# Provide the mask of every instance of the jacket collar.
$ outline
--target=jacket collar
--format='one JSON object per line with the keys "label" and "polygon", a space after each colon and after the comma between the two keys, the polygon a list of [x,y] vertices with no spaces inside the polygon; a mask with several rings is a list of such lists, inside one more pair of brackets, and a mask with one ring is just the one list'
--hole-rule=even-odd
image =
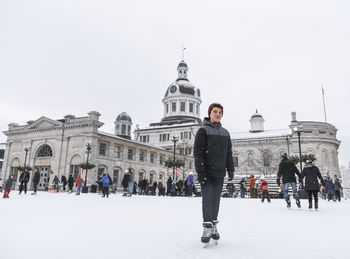
{"label": "jacket collar", "polygon": [[213,123],[209,121],[211,120],[207,117],[205,117],[203,121],[203,125],[209,126],[214,128],[217,129],[221,128],[222,126],[223,125],[219,122],[220,123]]}

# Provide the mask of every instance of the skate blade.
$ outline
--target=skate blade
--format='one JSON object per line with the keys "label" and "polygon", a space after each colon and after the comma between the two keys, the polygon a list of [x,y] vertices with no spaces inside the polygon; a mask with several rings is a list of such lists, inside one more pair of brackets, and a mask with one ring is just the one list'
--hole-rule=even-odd
{"label": "skate blade", "polygon": [[212,243],[215,245],[218,245],[218,240],[216,240],[212,239]]}
{"label": "skate blade", "polygon": [[208,243],[203,243],[203,248],[205,248],[209,247],[209,243],[210,245],[209,241]]}

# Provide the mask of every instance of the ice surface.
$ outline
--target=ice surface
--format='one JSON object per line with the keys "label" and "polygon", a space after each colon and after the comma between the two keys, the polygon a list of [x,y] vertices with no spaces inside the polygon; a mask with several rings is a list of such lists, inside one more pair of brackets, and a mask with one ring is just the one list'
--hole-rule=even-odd
{"label": "ice surface", "polygon": [[272,200],[272,204],[262,203],[257,199],[237,199],[222,198],[218,228],[221,238],[218,246],[211,246],[205,249],[199,241],[202,233],[201,198],[136,196],[122,198],[120,194],[111,194],[109,200],[96,194],[81,194],[80,196],[64,193],[55,194],[40,192],[35,196],[28,194],[19,196],[17,191],[12,191],[9,199],[0,199],[0,259],[46,258],[97,258],[135,258],[139,259],[152,258],[179,258],[183,259],[190,258],[270,258],[350,258],[348,245],[350,238],[350,200],[337,203],[321,200],[317,212],[307,210],[307,200],[302,200],[302,208],[298,210],[293,199],[291,210],[287,209],[283,200]]}

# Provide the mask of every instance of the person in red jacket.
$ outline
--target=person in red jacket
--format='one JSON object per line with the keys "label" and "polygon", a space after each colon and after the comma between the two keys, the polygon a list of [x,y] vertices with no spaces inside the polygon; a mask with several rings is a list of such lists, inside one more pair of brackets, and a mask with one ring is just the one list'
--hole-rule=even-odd
{"label": "person in red jacket", "polygon": [[262,202],[264,202],[265,196],[266,196],[269,203],[271,202],[268,188],[268,184],[264,177],[265,176],[261,176],[261,181],[259,186],[259,190],[262,190],[261,201]]}
{"label": "person in red jacket", "polygon": [[78,174],[77,177],[76,181],[77,191],[76,195],[80,195],[80,191],[81,191],[82,184],[85,184],[84,180],[82,179],[80,174]]}

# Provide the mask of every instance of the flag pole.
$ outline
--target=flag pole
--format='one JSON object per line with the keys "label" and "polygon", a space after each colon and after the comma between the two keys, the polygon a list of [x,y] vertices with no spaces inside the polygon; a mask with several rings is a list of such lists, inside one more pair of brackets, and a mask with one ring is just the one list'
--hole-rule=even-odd
{"label": "flag pole", "polygon": [[325,104],[324,91],[323,85],[322,84],[322,89],[323,103],[324,112],[325,122],[327,123],[326,108]]}

